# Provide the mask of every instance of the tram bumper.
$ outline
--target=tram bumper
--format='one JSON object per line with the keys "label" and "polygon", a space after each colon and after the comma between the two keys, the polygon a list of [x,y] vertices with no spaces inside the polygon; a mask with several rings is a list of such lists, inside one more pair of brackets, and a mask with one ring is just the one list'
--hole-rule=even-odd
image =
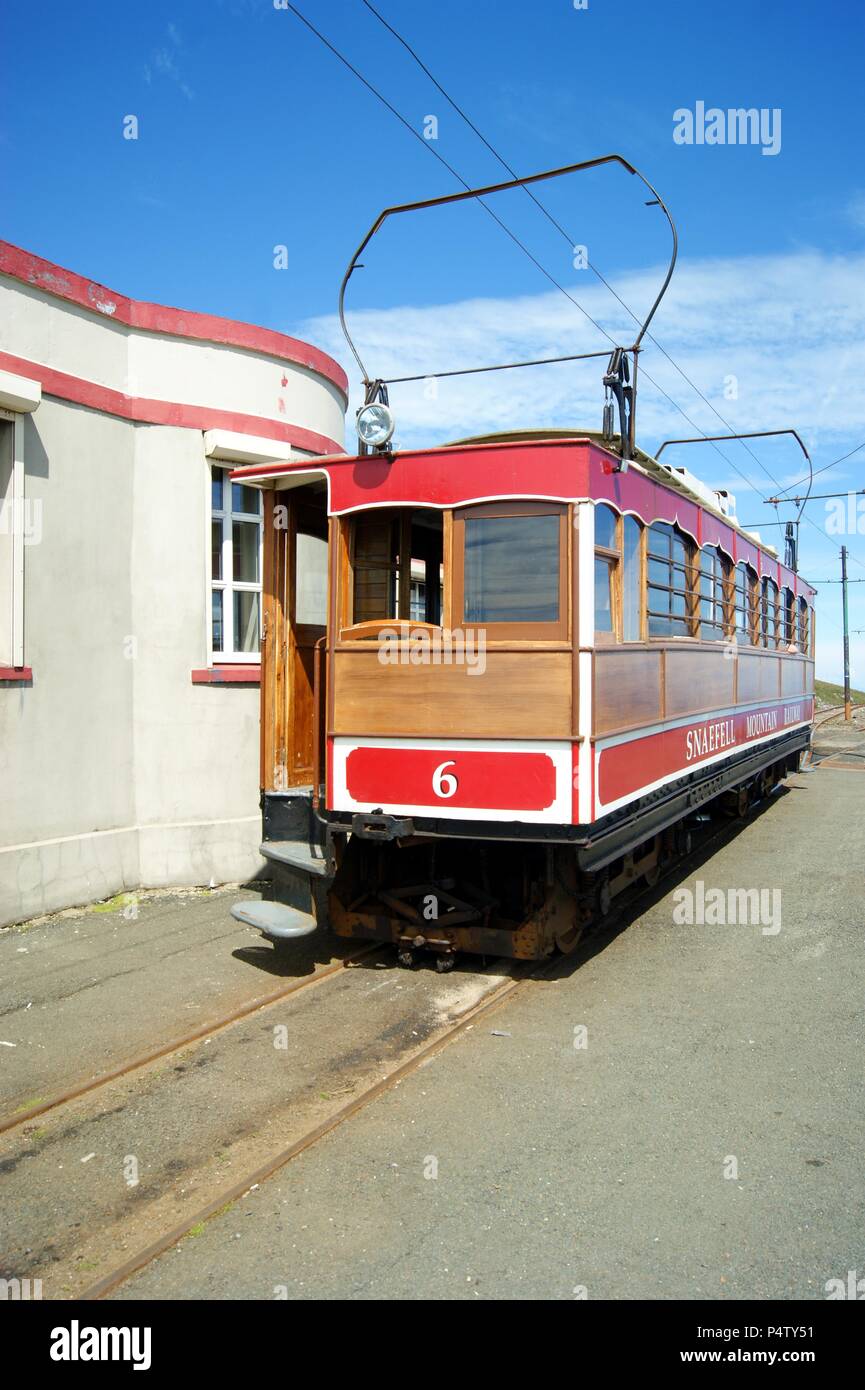
{"label": "tram bumper", "polygon": [[362,839],[377,841],[390,841],[404,839],[414,836],[414,824],[411,818],[374,813],[357,813],[352,816],[351,825],[351,833]]}

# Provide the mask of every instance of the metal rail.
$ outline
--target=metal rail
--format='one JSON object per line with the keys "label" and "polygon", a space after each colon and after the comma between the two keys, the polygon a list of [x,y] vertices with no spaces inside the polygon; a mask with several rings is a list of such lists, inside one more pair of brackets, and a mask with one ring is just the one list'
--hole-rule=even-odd
{"label": "metal rail", "polygon": [[[83,1300],[96,1300],[106,1297],[133,1276],[180,1242],[193,1228],[197,1228],[222,1212],[226,1206],[239,1200],[255,1186],[262,1183],[396,1085],[457,1038],[481,1016],[491,1012],[507,999],[558,969],[571,968],[580,961],[579,950],[576,955],[557,955],[505,981],[390,1073],[367,1088],[317,1126],[215,1197],[146,1247],[139,1250],[122,1264],[86,1288],[79,1296]],[[681,867],[696,856],[734,837],[742,828],[743,820],[725,820],[668,864],[654,884],[635,884],[598,923],[597,933],[620,930],[622,911],[642,902],[646,896],[660,896],[664,885]],[[752,808],[758,815],[766,804],[765,799]],[[592,940],[597,932],[591,931],[585,934]]]}
{"label": "metal rail", "polygon": [[265,1008],[305,989],[313,987],[338,974],[345,968],[375,951],[382,950],[386,943],[376,943],[365,947],[323,968],[311,977],[294,981],[286,987],[262,996],[183,1035],[126,1061],[108,1071],[82,1082],[77,1083],[39,1103],[0,1119],[0,1134],[8,1132],[34,1119],[145,1068],[152,1063],[217,1033]]}

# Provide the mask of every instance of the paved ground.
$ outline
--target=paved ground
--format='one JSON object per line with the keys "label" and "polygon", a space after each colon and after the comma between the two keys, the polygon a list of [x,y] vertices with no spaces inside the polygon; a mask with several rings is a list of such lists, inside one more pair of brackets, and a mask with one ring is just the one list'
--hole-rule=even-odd
{"label": "paved ground", "polygon": [[301,942],[289,961],[277,955],[255,930],[241,925],[230,916],[231,903],[260,896],[255,890],[237,889],[142,895],[135,901],[122,895],[111,903],[54,915],[29,926],[0,930],[0,1114],[5,1115],[191,1031],[222,1014],[269,993],[346,952],[336,938],[314,936]]}
{"label": "paved ground", "polygon": [[[797,777],[722,848],[687,866],[616,929],[483,1020],[416,1073],[126,1284],[121,1298],[572,1298],[584,1287],[590,1298],[821,1298],[826,1280],[865,1268],[865,1188],[862,1165],[863,773],[826,765]],[[19,1274],[54,1255],[58,1277],[77,1249],[79,1286],[141,1244],[152,1220],[196,1206],[222,1161],[232,1181],[286,1144],[340,1089],[376,1072],[477,994],[473,975],[448,979],[372,968],[352,973],[352,989],[327,984],[299,997],[288,1018],[290,1045],[275,1064],[272,1018],[257,1018],[120,1088],[111,1106],[85,1104],[0,1146],[4,1186],[3,1254],[13,1250]],[[0,1040],[18,1044],[0,1051],[1,1112],[180,1033],[333,958],[333,941],[323,937],[287,965],[227,916],[232,893],[156,897],[131,921],[110,913],[67,916],[0,935]],[[723,925],[676,922],[700,883],[709,890],[755,888],[767,891],[763,922]],[[129,1152],[144,1156],[144,1182],[124,1196],[117,1164]],[[831,731],[824,752],[852,746]],[[137,1217],[126,1232],[123,1202]]]}
{"label": "paved ground", "polygon": [[[680,882],[682,887],[781,889],[781,927],[677,925],[672,910],[683,902],[668,891],[625,930],[597,943],[592,955],[499,1010],[384,1097],[127,1284],[119,1297],[134,1298],[571,1298],[583,1287],[591,1298],[822,1298],[826,1280],[865,1268],[865,1183],[862,1160],[863,953],[862,843],[865,779],[857,772],[820,770],[798,777],[730,843]],[[575,1029],[585,1026],[588,1047],[574,1048]]]}

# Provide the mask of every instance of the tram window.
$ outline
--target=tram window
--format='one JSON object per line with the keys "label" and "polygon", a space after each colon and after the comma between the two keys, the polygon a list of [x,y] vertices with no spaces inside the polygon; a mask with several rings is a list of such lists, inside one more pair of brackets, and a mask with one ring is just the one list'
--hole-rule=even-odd
{"label": "tram window", "polygon": [[615,604],[614,593],[614,563],[608,559],[596,556],[594,564],[595,570],[595,617],[594,624],[596,633],[613,633]]}
{"label": "tram window", "polygon": [[395,619],[397,602],[398,518],[392,511],[370,511],[358,515],[353,521],[353,622],[358,623],[378,619]]}
{"label": "tram window", "polygon": [[560,558],[560,514],[528,515],[466,517],[465,525],[464,620],[473,623],[556,623],[560,616],[559,572]]}
{"label": "tram window", "polygon": [[796,600],[790,588],[784,588],[782,592],[781,623],[781,645],[785,647],[794,646],[796,641]]}
{"label": "tram window", "polygon": [[717,547],[704,547],[700,552],[700,635],[703,640],[723,640],[727,631],[727,596],[729,565]]}
{"label": "tram window", "polygon": [[568,507],[557,503],[515,500],[480,504],[456,510],[453,515],[453,543],[452,610],[454,623],[490,624],[489,640],[566,641],[568,637]]}
{"label": "tram window", "polygon": [[809,625],[808,621],[809,613],[807,601],[803,598],[798,599],[797,644],[802,654],[809,655]]}
{"label": "tram window", "polygon": [[412,620],[440,624],[443,569],[443,525],[441,512],[431,509],[373,509],[353,517],[350,545],[353,582],[352,622]]}
{"label": "tram window", "polygon": [[737,643],[750,644],[754,642],[756,629],[756,613],[757,601],[756,597],[757,575],[744,560],[737,565],[734,574],[734,636]]}
{"label": "tram window", "polygon": [[642,539],[643,527],[632,517],[626,516],[623,521],[623,558],[622,589],[623,611],[622,634],[624,642],[640,641],[642,637]]}
{"label": "tram window", "polygon": [[778,593],[777,585],[767,577],[763,577],[762,586],[760,620],[760,645],[767,648],[778,647],[780,643],[779,632]]}
{"label": "tram window", "polygon": [[327,578],[328,544],[325,538],[298,530],[296,541],[295,622],[300,625],[325,626],[327,622]]}
{"label": "tram window", "polygon": [[693,614],[693,570],[690,545],[675,526],[659,522],[649,528],[647,542],[647,601],[648,631],[650,637],[680,636],[687,637],[694,636],[696,624]]}
{"label": "tram window", "polygon": [[595,548],[594,571],[595,609],[594,628],[597,636],[614,638],[617,631],[617,606],[616,599],[620,562],[619,519],[616,513],[608,506],[600,504],[595,506]]}
{"label": "tram window", "polygon": [[595,595],[595,633],[602,641],[616,638],[626,641],[639,641],[642,637],[642,527],[632,516],[620,517],[604,503],[595,506],[595,548],[594,571]]}

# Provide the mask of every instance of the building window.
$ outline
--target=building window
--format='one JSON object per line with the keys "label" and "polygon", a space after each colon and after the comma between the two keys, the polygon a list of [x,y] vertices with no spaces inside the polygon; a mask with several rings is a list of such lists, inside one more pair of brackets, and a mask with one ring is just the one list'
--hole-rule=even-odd
{"label": "building window", "polygon": [[659,522],[649,527],[647,542],[647,604],[648,632],[650,637],[690,637],[696,635],[692,553],[692,546],[675,526]]}
{"label": "building window", "polygon": [[761,607],[760,614],[760,645],[766,648],[774,648],[780,646],[779,627],[779,618],[778,587],[770,578],[764,577],[762,581]]}
{"label": "building window", "polygon": [[0,668],[24,668],[24,548],[26,543],[38,541],[41,533],[41,505],[38,499],[33,508],[25,504],[24,492],[23,437],[23,417],[5,411],[0,421]]}
{"label": "building window", "polygon": [[734,572],[734,637],[736,642],[742,644],[752,644],[756,642],[757,628],[757,574],[746,562],[739,562]]}
{"label": "building window", "polygon": [[229,469],[213,466],[211,476],[211,648],[214,661],[260,661],[260,624],[262,545],[262,495],[259,489],[231,480]]}

